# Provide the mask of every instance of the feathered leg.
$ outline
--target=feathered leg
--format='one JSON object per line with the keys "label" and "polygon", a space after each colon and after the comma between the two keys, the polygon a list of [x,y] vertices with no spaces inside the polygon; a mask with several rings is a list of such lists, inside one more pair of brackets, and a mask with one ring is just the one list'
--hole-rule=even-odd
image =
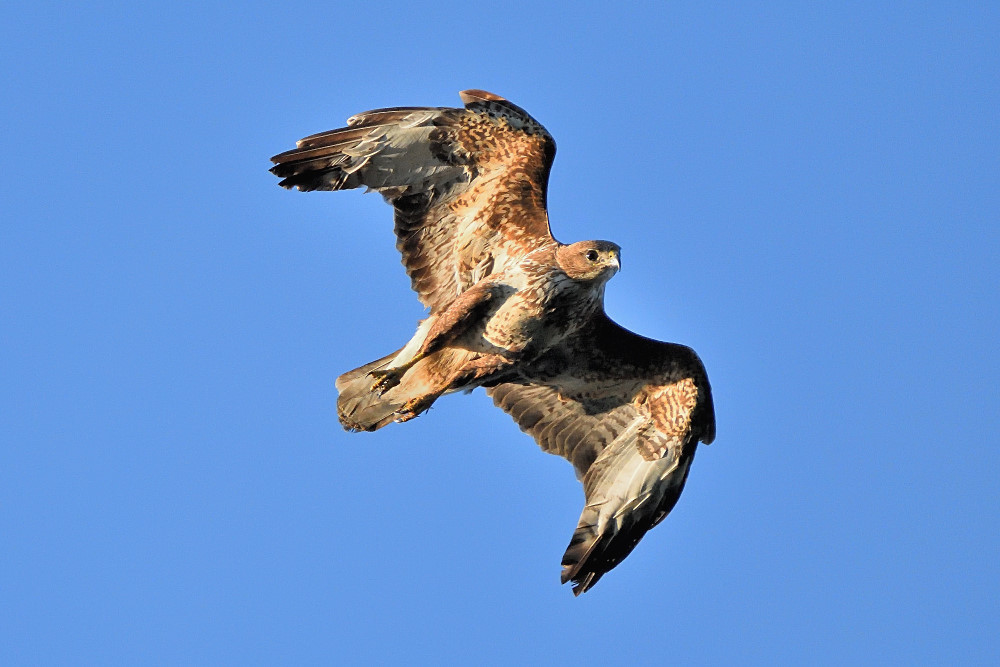
{"label": "feathered leg", "polygon": [[399,422],[408,421],[418,416],[430,408],[433,403],[442,395],[451,391],[477,386],[484,378],[506,369],[513,364],[510,360],[502,355],[493,353],[482,355],[476,355],[467,361],[432,390],[409,399],[395,414],[394,421]]}
{"label": "feathered leg", "polygon": [[345,374],[337,383],[342,396],[338,399],[338,412],[342,424],[350,430],[375,430],[392,421],[400,422],[407,421],[426,411],[440,395],[473,382],[491,372],[500,364],[510,363],[499,354],[477,355],[465,349],[449,348],[449,344],[464,333],[484,314],[484,309],[493,298],[493,280],[486,279],[456,297],[448,306],[421,324],[413,340],[398,353]]}

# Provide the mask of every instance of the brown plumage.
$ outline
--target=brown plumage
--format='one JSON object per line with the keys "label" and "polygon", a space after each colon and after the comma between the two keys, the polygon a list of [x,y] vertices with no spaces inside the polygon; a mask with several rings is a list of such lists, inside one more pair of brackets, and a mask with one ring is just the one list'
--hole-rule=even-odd
{"label": "brown plumage", "polygon": [[465,108],[392,108],[361,113],[348,120],[348,127],[306,137],[293,149],[272,158],[282,186],[304,190],[337,190],[364,187],[381,193],[394,208],[397,245],[414,289],[430,313],[411,340],[398,351],[346,373],[337,379],[339,419],[349,430],[373,430],[419,416],[442,394],[482,386],[544,450],[570,460],[584,486],[586,504],[563,560],[562,582],[573,581],[576,595],[585,591],[629,554],[641,537],[673,508],[684,486],[698,441],[710,443],[715,435],[714,411],[708,379],[697,355],[688,347],[645,339],[613,323],[603,311],[604,286],[620,267],[620,247],[604,240],[561,245],[550,234],[545,202],[547,181],[556,146],[547,131],[523,110],[494,94],[472,89],[461,93]]}

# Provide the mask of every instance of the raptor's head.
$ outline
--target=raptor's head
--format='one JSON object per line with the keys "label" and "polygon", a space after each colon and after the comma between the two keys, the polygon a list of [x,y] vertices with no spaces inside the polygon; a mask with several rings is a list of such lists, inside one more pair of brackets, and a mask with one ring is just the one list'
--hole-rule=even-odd
{"label": "raptor's head", "polygon": [[563,246],[558,249],[556,257],[560,268],[571,278],[575,280],[607,282],[620,268],[620,248],[617,244],[607,241],[582,241]]}

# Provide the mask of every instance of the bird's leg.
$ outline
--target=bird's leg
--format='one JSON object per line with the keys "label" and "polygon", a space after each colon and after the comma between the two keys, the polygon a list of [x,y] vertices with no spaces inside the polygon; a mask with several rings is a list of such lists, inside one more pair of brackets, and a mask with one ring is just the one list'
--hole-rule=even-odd
{"label": "bird's leg", "polygon": [[405,422],[413,419],[429,409],[434,402],[444,391],[439,392],[433,392],[410,399],[400,408],[394,414],[394,421],[397,423]]}
{"label": "bird's leg", "polygon": [[493,298],[492,283],[483,281],[455,298],[441,313],[436,316],[423,341],[413,358],[401,365],[381,370],[376,370],[369,373],[374,380],[371,390],[380,395],[399,384],[403,376],[410,368],[436,350],[445,345],[467,329],[484,306]]}
{"label": "bird's leg", "polygon": [[451,374],[450,379],[443,383],[437,388],[427,393],[408,400],[395,414],[394,421],[399,422],[404,422],[415,418],[430,408],[434,401],[447,391],[478,385],[479,381],[499,371],[508,369],[513,363],[509,358],[497,353],[491,353],[475,357],[461,366],[458,370]]}

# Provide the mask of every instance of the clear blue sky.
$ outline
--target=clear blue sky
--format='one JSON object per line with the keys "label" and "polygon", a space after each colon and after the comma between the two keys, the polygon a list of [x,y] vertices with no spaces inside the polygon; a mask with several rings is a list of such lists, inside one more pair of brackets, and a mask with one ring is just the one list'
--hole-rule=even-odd
{"label": "clear blue sky", "polygon": [[[1000,336],[1000,11],[995,3],[662,3],[635,9],[537,2],[518,10],[495,3],[242,3],[7,3],[0,12],[3,178],[0,182],[0,663],[277,664],[385,663],[712,664],[985,663],[1000,660],[999,340]],[[337,127],[352,113],[386,105],[458,105],[457,91],[474,86],[510,97],[546,125],[560,144],[550,187],[550,215],[560,241],[607,237],[623,246],[624,269],[607,288],[610,315],[639,333],[694,346],[709,370],[717,401],[718,439],[700,450],[678,508],[617,568],[579,600],[558,583],[559,563],[583,497],[567,463],[543,453],[480,393],[445,398],[428,416],[372,434],[347,434],[336,424],[334,377],[401,345],[422,313],[393,248],[390,211],[376,195],[284,192],[266,159],[307,134]]]}

